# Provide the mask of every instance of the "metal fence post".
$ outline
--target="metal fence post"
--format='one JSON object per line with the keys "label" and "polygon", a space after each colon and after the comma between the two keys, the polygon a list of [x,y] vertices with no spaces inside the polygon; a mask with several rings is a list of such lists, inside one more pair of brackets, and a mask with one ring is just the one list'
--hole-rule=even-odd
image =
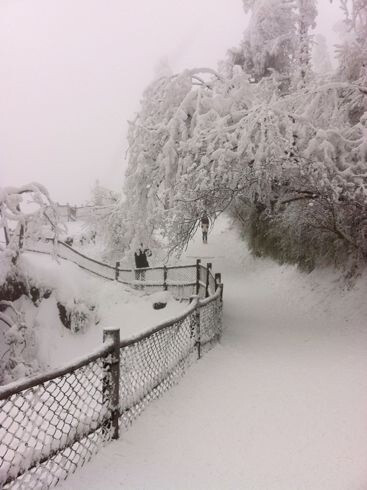
{"label": "metal fence post", "polygon": [[217,290],[219,285],[221,282],[221,273],[216,273],[215,276],[215,291]]}
{"label": "metal fence post", "polygon": [[115,265],[115,280],[118,280],[119,275],[119,271],[120,263],[118,260]]}
{"label": "metal fence post", "polygon": [[110,412],[110,420],[109,427],[112,431],[112,439],[119,439],[119,400],[120,372],[120,328],[105,328],[103,331],[103,342],[111,342],[113,345],[113,349],[110,355],[105,359],[103,367],[104,368],[103,389],[103,402]]}
{"label": "metal fence post", "polygon": [[199,295],[200,289],[200,269],[201,259],[197,259],[196,262],[196,295]]}
{"label": "metal fence post", "polygon": [[209,295],[209,277],[210,271],[212,267],[212,263],[207,263],[207,271],[206,280],[205,295],[206,299]]}
{"label": "metal fence post", "polygon": [[168,289],[167,282],[168,271],[166,266],[164,264],[163,269],[163,289],[166,291]]}
{"label": "metal fence post", "polygon": [[201,340],[200,321],[200,306],[198,305],[195,311],[196,334],[196,343],[198,354],[198,359],[202,358],[201,357]]}

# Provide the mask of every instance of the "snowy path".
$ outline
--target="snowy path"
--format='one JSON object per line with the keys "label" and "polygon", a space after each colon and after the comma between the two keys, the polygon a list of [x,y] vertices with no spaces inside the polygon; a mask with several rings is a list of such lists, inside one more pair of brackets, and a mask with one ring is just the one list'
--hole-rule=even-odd
{"label": "snowy path", "polygon": [[231,231],[217,230],[206,248],[195,242],[188,252],[190,256],[214,256],[214,270],[223,272],[225,288],[225,332],[222,343],[192,367],[182,381],[160,400],[152,404],[119,441],[110,444],[87,465],[60,486],[64,489],[134,489],[185,490],[190,488],[200,490],[365,490],[367,485],[367,307],[364,300],[367,290],[361,286],[352,293],[341,292],[330,275],[318,273],[303,277],[291,267],[280,267],[268,261],[255,261],[241,251],[242,246]]}

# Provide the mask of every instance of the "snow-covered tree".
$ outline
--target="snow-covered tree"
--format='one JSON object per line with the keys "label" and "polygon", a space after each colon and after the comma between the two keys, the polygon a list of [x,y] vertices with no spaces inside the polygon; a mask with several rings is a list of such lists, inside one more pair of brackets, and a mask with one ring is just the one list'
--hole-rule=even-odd
{"label": "snow-covered tree", "polygon": [[[208,114],[210,107],[208,100],[214,97],[213,85],[220,77],[212,69],[192,69],[171,77],[162,77],[151,84],[145,92],[142,101],[142,109],[135,120],[131,122],[128,135],[129,147],[129,161],[124,190],[127,206],[123,220],[126,224],[125,247],[135,241],[150,244],[156,234],[167,233],[167,226],[174,214],[173,210],[178,196],[178,185],[188,171],[200,151],[198,144],[196,149],[187,143],[192,139],[195,129],[203,120],[200,116],[201,112]],[[219,107],[221,97],[218,93],[217,103]],[[214,79],[206,80],[209,74]],[[214,111],[210,113],[214,116]]]}
{"label": "snow-covered tree", "polygon": [[117,201],[119,197],[118,193],[115,192],[101,185],[98,179],[95,182],[93,187],[91,191],[91,198],[89,204],[94,207],[98,207],[109,206],[113,204]]}
{"label": "snow-covered tree", "polygon": [[41,291],[35,286],[33,278],[28,276],[19,263],[19,258],[23,251],[27,241],[54,238],[54,243],[56,248],[59,234],[63,229],[58,216],[57,207],[52,201],[46,188],[37,182],[19,187],[8,187],[0,188],[0,226],[3,234],[4,240],[0,246],[0,330],[5,331],[4,338],[7,347],[0,360],[0,383],[9,381],[32,373],[37,363],[25,358],[24,353],[26,345],[32,338],[33,332],[25,320],[24,314],[13,303],[23,295],[28,296],[34,303],[46,291]]}
{"label": "snow-covered tree", "polygon": [[312,40],[310,32],[316,25],[317,10],[316,5],[316,0],[296,0],[297,32],[297,43],[298,47],[297,58],[298,58],[297,69],[301,83],[304,83],[306,77],[310,70],[311,50],[311,46]]}
{"label": "snow-covered tree", "polygon": [[[120,194],[105,187],[100,184],[99,180],[96,180],[91,192],[91,196],[86,207],[82,211],[81,217],[85,224],[85,228],[82,233],[74,237],[81,245],[89,242],[97,243],[103,247],[107,244],[110,234],[108,230],[111,226],[111,221],[114,210],[120,200]],[[105,257],[109,259],[111,257]]]}
{"label": "snow-covered tree", "polygon": [[[130,153],[125,185],[126,202],[115,210],[116,232],[114,236],[120,247],[127,248],[136,240],[149,241],[162,239],[169,249],[181,250],[192,236],[205,210],[213,221],[223,211],[228,210],[245,233],[255,253],[268,254],[279,260],[298,263],[310,268],[318,263],[344,262],[353,256],[355,260],[366,260],[367,252],[364,237],[367,233],[364,218],[366,203],[366,89],[361,81],[355,82],[333,77],[306,76],[309,69],[310,30],[314,27],[316,12],[315,1],[260,0],[244,2],[244,7],[252,12],[251,22],[242,45],[231,53],[220,69],[221,76],[207,70],[187,70],[174,76],[161,77],[150,85],[144,94],[141,109],[129,130]],[[284,11],[289,15],[285,23]]]}
{"label": "snow-covered tree", "polygon": [[304,82],[310,68],[310,58],[312,38],[310,31],[316,25],[315,20],[317,15],[316,0],[243,0],[244,11],[252,14],[241,45],[237,48],[229,49],[226,67],[227,74],[231,65],[239,65],[256,80],[269,75],[273,71],[294,78],[295,83]]}
{"label": "snow-covered tree", "polygon": [[257,0],[255,1],[243,0],[245,12],[251,12],[251,16],[248,28],[244,34],[244,38],[239,49],[230,52],[233,65],[240,65],[246,72],[250,74],[257,80],[270,74],[272,70],[276,71],[283,74],[288,74],[292,71],[293,61],[296,55],[296,25],[297,17],[293,0]]}
{"label": "snow-covered tree", "polygon": [[348,34],[347,38],[343,44],[338,46],[337,55],[339,63],[339,70],[343,79],[351,81],[361,80],[365,84],[367,80],[367,70],[366,66],[367,52],[367,0],[340,0],[341,7],[344,13],[346,30]]}
{"label": "snow-covered tree", "polygon": [[[155,234],[164,236],[171,248],[181,249],[194,232],[204,209],[214,218],[222,211],[232,206],[238,210],[240,203],[261,213],[267,222],[275,216],[278,223],[286,216],[294,228],[302,224],[302,219],[293,220],[289,210],[308,216],[303,230],[312,228],[312,209],[316,195],[322,196],[318,202],[327,204],[320,208],[320,213],[328,216],[327,224],[313,223],[329,232],[328,240],[332,234],[347,241],[347,234],[329,223],[331,216],[330,206],[337,206],[337,211],[343,208],[340,200],[350,202],[360,186],[361,172],[365,163],[364,144],[364,118],[351,129],[349,125],[350,111],[353,107],[363,107],[364,94],[359,87],[333,81],[323,85],[316,81],[285,96],[279,89],[280,79],[275,73],[256,84],[250,83],[246,74],[239,67],[237,73],[228,80],[216,78],[205,84],[194,85],[190,73],[186,72],[174,78],[160,79],[158,88],[146,92],[142,110],[130,130],[131,155],[126,182],[126,203],[122,220],[127,228],[124,236],[126,247],[135,238],[149,241]],[[165,105],[167,98],[175,101],[172,105]],[[339,184],[342,199],[335,190]]]}
{"label": "snow-covered tree", "polygon": [[32,183],[21,187],[8,187],[0,188],[0,226],[3,231],[5,247],[0,248],[0,253],[9,259],[15,264],[23,247],[25,239],[29,238],[34,239],[38,239],[51,236],[57,240],[59,234],[62,229],[59,223],[59,219],[57,208],[51,199],[46,188],[40,184],[36,183]]}

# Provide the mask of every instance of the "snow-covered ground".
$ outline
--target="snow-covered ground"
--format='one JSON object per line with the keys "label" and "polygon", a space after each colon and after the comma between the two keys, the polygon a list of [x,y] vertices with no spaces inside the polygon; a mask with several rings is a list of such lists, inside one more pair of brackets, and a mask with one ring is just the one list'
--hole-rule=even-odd
{"label": "snow-covered ground", "polygon": [[352,291],[343,290],[336,276],[329,271],[318,271],[308,275],[301,274],[294,267],[281,267],[270,261],[251,258],[232,230],[222,223],[209,237],[209,243],[206,247],[197,239],[186,253],[190,262],[194,256],[213,262],[215,271],[221,270],[225,287],[224,333],[222,343],[192,367],[182,381],[161,399],[153,403],[119,440],[108,445],[88,464],[59,487],[64,490],[102,489],[207,490],[365,490],[367,486],[367,326],[366,277],[362,278]]}
{"label": "snow-covered ground", "polygon": [[[21,268],[39,285],[43,287],[50,287],[54,290],[48,299],[43,299],[37,309],[29,299],[24,297],[17,301],[17,305],[26,312],[28,324],[34,324],[35,343],[34,352],[43,370],[47,370],[51,367],[58,367],[76,358],[94,351],[102,342],[104,327],[119,327],[121,339],[126,339],[146,330],[167,319],[171,318],[186,308],[188,304],[178,302],[167,292],[159,292],[152,295],[115,282],[102,279],[81,269],[77,265],[60,259],[58,263],[48,255],[31,253],[23,253],[21,260]],[[61,323],[57,306],[57,301],[72,307],[75,300],[94,307],[90,325],[83,332],[73,333]],[[159,310],[153,309],[153,302],[162,300],[162,294],[167,302],[166,308]],[[93,319],[99,323],[94,325]]]}

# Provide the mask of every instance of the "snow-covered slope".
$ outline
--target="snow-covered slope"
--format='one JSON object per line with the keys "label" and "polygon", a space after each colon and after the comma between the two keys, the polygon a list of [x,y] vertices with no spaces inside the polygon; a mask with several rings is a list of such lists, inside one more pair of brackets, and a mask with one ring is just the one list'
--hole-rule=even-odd
{"label": "snow-covered slope", "polygon": [[113,489],[185,490],[189,488],[200,490],[363,490],[367,488],[367,329],[366,280],[362,278],[352,291],[343,290],[336,276],[329,271],[318,271],[308,276],[300,273],[294,267],[281,267],[267,260],[253,260],[226,223],[222,222],[209,237],[209,243],[206,247],[197,239],[188,250],[189,261],[194,257],[208,257],[223,274],[225,299],[225,331],[222,343],[191,368],[181,383],[152,405],[119,440],[110,444],[90,463],[60,486],[64,489]]}
{"label": "snow-covered slope", "polygon": [[[148,329],[161,321],[172,317],[184,309],[187,305],[174,300],[169,293],[165,293],[167,302],[166,308],[159,310],[154,310],[152,306],[154,301],[163,293],[147,294],[142,291],[133,289],[118,283],[99,278],[81,269],[76,265],[61,259],[57,262],[47,255],[31,253],[24,253],[21,258],[20,268],[38,285],[44,288],[50,288],[54,291],[48,299],[43,299],[38,307],[34,306],[28,298],[22,297],[17,303],[18,307],[26,312],[27,324],[34,325],[35,341],[32,349],[44,371],[51,367],[60,366],[73,359],[89,353],[102,343],[102,334],[103,328],[113,326],[120,327],[121,338],[128,338]],[[83,305],[91,305],[94,309],[91,315],[91,323],[82,331],[74,333],[67,329],[61,322],[56,302],[72,307],[78,301]],[[78,310],[84,307],[78,305]]]}

